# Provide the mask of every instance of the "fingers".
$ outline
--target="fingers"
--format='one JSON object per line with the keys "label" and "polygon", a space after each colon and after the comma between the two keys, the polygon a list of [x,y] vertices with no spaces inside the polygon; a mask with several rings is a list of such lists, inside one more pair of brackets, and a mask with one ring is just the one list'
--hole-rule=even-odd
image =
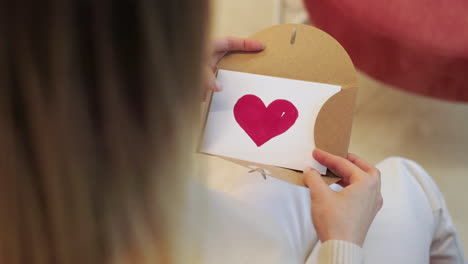
{"label": "fingers", "polygon": [[222,53],[232,51],[260,51],[264,49],[265,47],[261,42],[253,39],[242,38],[230,37],[226,37],[224,38],[216,39],[214,42],[214,51],[217,53]]}
{"label": "fingers", "polygon": [[225,54],[231,51],[244,51],[251,52],[260,51],[264,49],[265,47],[262,43],[256,40],[252,39],[243,38],[229,37],[225,37],[223,38],[219,38],[214,41],[214,52],[212,56],[211,63],[211,67],[215,70],[217,63],[223,58]]}
{"label": "fingers", "polygon": [[231,37],[226,37],[214,40],[214,52],[211,58],[211,63],[206,71],[205,83],[206,89],[217,92],[222,90],[222,85],[216,78],[214,73],[216,72],[216,66],[219,61],[227,52],[234,51],[260,51],[265,48],[263,44],[257,40],[251,39]]}
{"label": "fingers", "polygon": [[[381,186],[381,178],[380,171],[375,167],[367,162],[356,155],[351,153],[348,153],[347,159],[365,172],[371,177],[367,178],[370,182],[374,182],[376,185],[379,192],[380,194]],[[379,206],[379,211],[382,206],[383,202],[382,196],[379,194],[380,199]]]}
{"label": "fingers", "polygon": [[356,180],[358,180],[363,177],[363,171],[351,162],[348,160],[341,157],[337,156],[316,148],[313,153],[313,157],[320,163],[339,175],[343,178],[344,182],[348,183],[352,183]]}
{"label": "fingers", "polygon": [[222,90],[222,86],[220,82],[217,80],[215,74],[210,70],[212,69],[208,68],[206,70],[206,75],[205,80],[206,84],[206,88],[209,90],[217,92]]}
{"label": "fingers", "polygon": [[356,155],[351,153],[348,153],[347,159],[351,162],[357,166],[362,170],[368,173],[372,173],[375,171],[375,167],[370,164]]}
{"label": "fingers", "polygon": [[323,197],[329,194],[331,190],[330,190],[328,186],[323,180],[320,174],[317,170],[310,168],[306,168],[304,171],[304,176],[303,180],[305,185],[309,188],[311,197],[311,199],[316,199],[320,197]]}
{"label": "fingers", "polygon": [[380,181],[380,176],[381,178],[380,172],[376,167],[370,164],[356,155],[351,153],[348,153],[348,155],[347,159],[364,171],[368,174],[370,175],[378,178],[378,182],[379,188],[380,189],[381,182]]}

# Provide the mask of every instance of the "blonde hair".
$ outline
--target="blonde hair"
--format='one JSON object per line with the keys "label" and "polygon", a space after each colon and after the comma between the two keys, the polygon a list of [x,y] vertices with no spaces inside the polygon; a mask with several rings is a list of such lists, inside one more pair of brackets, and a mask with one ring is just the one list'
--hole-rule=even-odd
{"label": "blonde hair", "polygon": [[185,203],[183,171],[190,171],[190,157],[193,145],[191,131],[200,95],[201,74],[206,34],[207,1],[177,0],[46,0],[42,1],[20,0],[2,0],[0,6],[0,263],[17,264],[60,264],[147,263],[174,263],[173,233]]}

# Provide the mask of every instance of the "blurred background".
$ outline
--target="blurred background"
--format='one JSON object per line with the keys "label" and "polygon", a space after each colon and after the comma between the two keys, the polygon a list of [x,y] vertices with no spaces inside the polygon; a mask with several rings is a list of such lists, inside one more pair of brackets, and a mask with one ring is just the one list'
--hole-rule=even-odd
{"label": "blurred background", "polygon": [[[437,42],[444,36],[431,31],[426,34],[416,26],[429,27],[434,29],[434,25],[419,25],[414,21],[386,20],[389,25],[375,25],[375,30],[371,27],[375,17],[365,18],[366,14],[354,9],[345,20],[339,12],[334,16],[333,6],[326,6],[315,3],[324,1],[307,1],[308,12],[301,0],[214,0],[212,30],[214,37],[228,35],[246,37],[271,25],[283,23],[312,23],[326,30],[341,42],[350,53],[354,63],[358,62],[360,86],[351,140],[350,152],[356,153],[372,163],[376,163],[390,156],[400,156],[414,160],[423,166],[438,184],[443,192],[465,248],[468,253],[468,206],[466,190],[468,183],[468,48],[462,49],[460,40]],[[247,169],[214,157],[205,157],[210,167],[208,179],[212,188],[222,191],[229,190],[245,177]],[[400,35],[392,26],[405,24],[413,25],[418,34],[411,34],[407,30]],[[377,54],[360,55],[360,43],[367,48],[371,45],[377,46]],[[349,29],[359,30],[362,25],[368,32],[352,32],[354,40],[349,38]],[[345,24],[351,21],[358,21],[356,25],[344,30]],[[468,22],[462,15],[463,20],[452,24],[461,25]],[[312,22],[309,20],[308,11],[312,13]],[[352,15],[360,16],[356,20],[352,20]],[[468,39],[467,34],[458,37]],[[410,70],[412,65],[421,65]],[[397,41],[401,35],[402,44]],[[426,35],[434,37],[434,42]],[[378,16],[379,9],[373,14]]]}

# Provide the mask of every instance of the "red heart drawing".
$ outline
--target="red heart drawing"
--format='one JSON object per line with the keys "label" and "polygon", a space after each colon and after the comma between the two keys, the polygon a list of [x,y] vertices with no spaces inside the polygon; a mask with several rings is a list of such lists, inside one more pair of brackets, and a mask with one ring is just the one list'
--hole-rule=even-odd
{"label": "red heart drawing", "polygon": [[282,99],[275,100],[266,107],[262,100],[258,97],[249,93],[240,98],[236,103],[233,110],[234,112],[235,119],[240,126],[250,137],[255,143],[259,147],[271,139],[287,131],[296,121],[298,117],[298,110],[292,103],[286,100]]}

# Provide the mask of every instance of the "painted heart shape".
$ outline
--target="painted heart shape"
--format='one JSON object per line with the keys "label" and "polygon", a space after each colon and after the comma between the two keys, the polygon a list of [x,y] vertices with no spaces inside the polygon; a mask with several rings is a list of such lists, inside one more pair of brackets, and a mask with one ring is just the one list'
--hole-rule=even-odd
{"label": "painted heart shape", "polygon": [[282,99],[275,100],[266,107],[263,101],[258,97],[249,93],[240,98],[236,103],[233,110],[235,119],[240,126],[249,136],[255,143],[259,147],[271,139],[286,132],[296,121],[299,115],[296,107],[289,101]]}

